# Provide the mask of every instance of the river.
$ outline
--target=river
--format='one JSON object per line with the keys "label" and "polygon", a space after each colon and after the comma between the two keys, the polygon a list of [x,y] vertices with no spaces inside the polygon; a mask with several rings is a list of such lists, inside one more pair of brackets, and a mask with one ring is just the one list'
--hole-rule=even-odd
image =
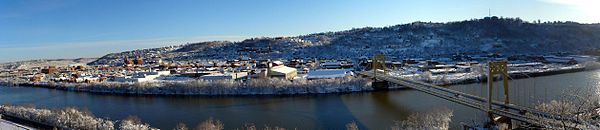
{"label": "river", "polygon": [[[389,129],[393,124],[395,120],[402,120],[411,114],[419,112],[428,112],[433,109],[445,107],[454,111],[451,125],[451,129],[461,129],[461,124],[480,121],[486,118],[484,112],[470,108],[410,89],[364,93],[311,95],[297,96],[252,96],[230,97],[208,97],[198,96],[194,97],[138,96],[123,96],[62,91],[44,88],[20,87],[0,87],[0,103],[8,103],[16,105],[34,105],[39,107],[50,108],[79,107],[90,111],[97,116],[116,120],[123,119],[129,116],[136,116],[155,127],[163,129],[172,129],[178,123],[182,122],[193,128],[201,122],[211,117],[222,121],[227,129],[241,128],[245,124],[252,123],[260,128],[264,125],[303,129],[340,129],[345,128],[345,124],[354,121],[362,128],[375,129]],[[589,71],[515,80],[510,81],[510,97],[512,103],[525,106],[532,106],[538,103],[560,98],[564,94],[572,92],[597,94],[597,87],[600,80],[600,70]],[[477,95],[484,95],[486,84],[466,84],[450,86],[449,88]],[[498,100],[503,99],[501,84],[496,82],[494,97]]]}

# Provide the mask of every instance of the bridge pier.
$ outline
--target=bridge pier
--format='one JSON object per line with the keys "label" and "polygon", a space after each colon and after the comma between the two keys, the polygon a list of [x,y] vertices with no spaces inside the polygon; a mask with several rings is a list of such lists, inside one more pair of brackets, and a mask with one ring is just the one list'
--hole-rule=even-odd
{"label": "bridge pier", "polygon": [[499,124],[504,124],[506,125],[506,129],[513,129],[513,125],[514,127],[512,120],[510,118],[503,116],[499,116],[492,118],[492,122],[493,120],[494,124],[501,125]]}
{"label": "bridge pier", "polygon": [[374,80],[376,81],[372,82],[372,87],[373,85],[374,90],[388,90],[389,88],[389,82],[384,80]]}

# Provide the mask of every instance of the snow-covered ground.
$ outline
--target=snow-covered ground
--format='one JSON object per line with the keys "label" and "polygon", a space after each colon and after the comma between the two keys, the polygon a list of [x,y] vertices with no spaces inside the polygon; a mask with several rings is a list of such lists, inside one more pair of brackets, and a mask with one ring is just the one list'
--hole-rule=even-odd
{"label": "snow-covered ground", "polygon": [[36,129],[25,126],[12,122],[6,120],[0,119],[0,130],[34,130]]}

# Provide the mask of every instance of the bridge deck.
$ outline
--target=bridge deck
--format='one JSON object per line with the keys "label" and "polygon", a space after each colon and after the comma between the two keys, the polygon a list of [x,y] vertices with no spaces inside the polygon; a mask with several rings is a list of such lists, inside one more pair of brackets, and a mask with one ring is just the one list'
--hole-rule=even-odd
{"label": "bridge deck", "polygon": [[[466,106],[484,111],[488,111],[487,104],[487,99],[477,96],[446,88],[418,81],[410,80],[396,77],[381,73],[377,73],[376,78],[372,71],[362,71],[364,72],[359,72],[359,74],[375,78],[379,80],[384,80],[396,84],[411,88],[443,99],[464,105]],[[576,119],[562,117],[538,111],[530,108],[519,106],[512,104],[505,104],[502,102],[492,101],[492,108],[491,112],[496,115],[507,117],[516,120],[536,125],[546,125],[558,123],[559,126],[563,123],[572,124],[584,124]],[[575,125],[578,126],[583,126],[581,125]]]}

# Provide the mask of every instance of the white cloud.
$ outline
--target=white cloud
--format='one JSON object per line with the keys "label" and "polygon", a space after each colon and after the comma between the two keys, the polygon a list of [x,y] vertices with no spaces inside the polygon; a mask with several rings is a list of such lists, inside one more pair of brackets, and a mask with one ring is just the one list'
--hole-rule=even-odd
{"label": "white cloud", "polygon": [[586,21],[589,22],[600,22],[600,13],[600,0],[539,0],[539,1],[547,3],[569,6],[575,9],[581,14],[586,17]]}
{"label": "white cloud", "polygon": [[598,3],[600,3],[600,1],[596,0],[542,0],[540,1],[551,3],[567,5],[580,6],[598,6]]}

